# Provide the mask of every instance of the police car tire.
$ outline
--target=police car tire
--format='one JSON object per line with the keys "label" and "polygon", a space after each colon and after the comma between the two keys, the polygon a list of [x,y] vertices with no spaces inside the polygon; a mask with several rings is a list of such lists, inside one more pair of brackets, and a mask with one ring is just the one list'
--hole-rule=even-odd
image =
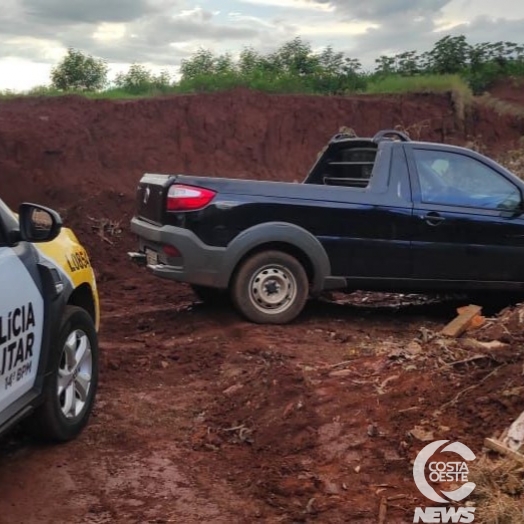
{"label": "police car tire", "polygon": [[[52,370],[45,384],[43,393],[44,401],[27,422],[26,427],[35,438],[51,441],[67,441],[76,437],[82,430],[88,422],[93,406],[98,385],[99,363],[99,354],[96,330],[92,318],[84,309],[74,306],[67,306],[63,315],[58,337],[51,351]],[[81,329],[87,336],[90,342],[92,355],[92,370],[90,387],[85,404],[81,412],[75,417],[71,419],[66,418],[62,412],[57,392],[57,384],[60,361],[67,338],[75,329]]]}

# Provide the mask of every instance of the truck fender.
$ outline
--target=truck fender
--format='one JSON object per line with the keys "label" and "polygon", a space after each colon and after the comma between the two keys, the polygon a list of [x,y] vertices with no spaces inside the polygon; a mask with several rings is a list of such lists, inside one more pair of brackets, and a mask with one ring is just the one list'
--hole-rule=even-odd
{"label": "truck fender", "polygon": [[309,259],[314,271],[312,286],[312,292],[322,291],[324,280],[331,275],[330,261],[324,248],[317,238],[306,230],[296,225],[283,222],[269,222],[254,226],[242,232],[230,242],[226,250],[219,278],[219,287],[227,287],[235,269],[244,256],[251,251],[262,245],[276,242],[290,245],[302,251]]}

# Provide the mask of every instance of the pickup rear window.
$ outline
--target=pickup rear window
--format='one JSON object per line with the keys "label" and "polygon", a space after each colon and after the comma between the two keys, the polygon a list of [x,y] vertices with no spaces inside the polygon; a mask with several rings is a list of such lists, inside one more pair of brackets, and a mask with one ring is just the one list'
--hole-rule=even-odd
{"label": "pickup rear window", "polygon": [[358,188],[367,188],[370,182],[377,153],[377,148],[373,143],[368,146],[352,147],[341,148],[333,151],[331,155],[327,156],[322,164],[316,172],[310,183],[317,184]]}

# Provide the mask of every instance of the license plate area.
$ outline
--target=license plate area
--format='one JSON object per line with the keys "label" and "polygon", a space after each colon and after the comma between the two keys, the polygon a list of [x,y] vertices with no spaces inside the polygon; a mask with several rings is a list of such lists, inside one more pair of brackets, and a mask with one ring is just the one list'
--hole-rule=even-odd
{"label": "license plate area", "polygon": [[147,265],[158,265],[158,253],[154,251],[149,249],[145,249],[146,259]]}

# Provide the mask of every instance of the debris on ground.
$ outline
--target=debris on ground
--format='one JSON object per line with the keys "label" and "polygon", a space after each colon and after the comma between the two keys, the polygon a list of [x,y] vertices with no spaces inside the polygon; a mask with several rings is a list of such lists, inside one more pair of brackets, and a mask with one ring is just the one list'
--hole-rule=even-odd
{"label": "debris on ground", "polygon": [[483,324],[485,319],[480,314],[483,309],[479,306],[474,305],[470,305],[457,310],[458,316],[452,321],[442,330],[441,334],[448,337],[455,338],[459,337],[469,329],[479,327]]}
{"label": "debris on ground", "polygon": [[497,439],[490,438],[486,438],[484,442],[485,447],[492,451],[494,451],[511,459],[519,463],[524,465],[524,455],[520,453],[514,451],[509,448]]}
{"label": "debris on ground", "polygon": [[498,341],[510,344],[519,340],[524,340],[524,304],[518,304],[512,307],[508,307],[503,310],[494,318],[488,319],[485,324],[476,331],[475,336],[478,340],[487,341]]}
{"label": "debris on ground", "polygon": [[122,231],[121,222],[108,219],[104,218],[100,219],[96,219],[91,217],[88,217],[93,224],[91,228],[102,240],[111,245],[114,243],[109,237],[117,237],[121,235]]}
{"label": "debris on ground", "polygon": [[524,447],[524,411],[512,424],[508,429],[502,440],[503,444],[507,446],[510,449],[516,452],[522,452]]}
{"label": "debris on ground", "polygon": [[504,430],[501,436],[497,438],[486,438],[484,442],[485,447],[519,463],[524,465],[524,411],[508,428]]}

